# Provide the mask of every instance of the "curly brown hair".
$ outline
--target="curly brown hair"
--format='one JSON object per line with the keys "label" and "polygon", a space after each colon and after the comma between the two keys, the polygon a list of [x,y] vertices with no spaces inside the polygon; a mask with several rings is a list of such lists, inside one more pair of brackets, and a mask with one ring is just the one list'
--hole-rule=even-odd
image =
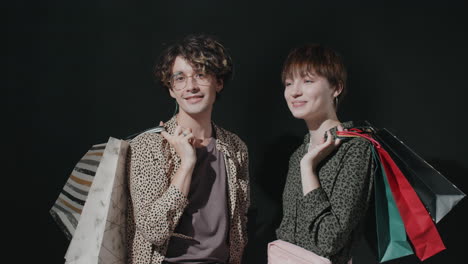
{"label": "curly brown hair", "polygon": [[168,89],[171,89],[172,68],[174,64],[176,57],[180,56],[186,60],[195,70],[214,75],[218,81],[222,80],[225,85],[232,75],[232,61],[230,56],[224,46],[212,36],[202,35],[189,35],[164,50],[154,68],[154,73],[157,80],[162,85]]}

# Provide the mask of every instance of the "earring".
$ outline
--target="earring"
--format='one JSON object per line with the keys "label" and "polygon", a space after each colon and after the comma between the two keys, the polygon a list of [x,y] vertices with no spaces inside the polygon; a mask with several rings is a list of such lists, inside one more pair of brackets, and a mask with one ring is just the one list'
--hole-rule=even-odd
{"label": "earring", "polygon": [[174,117],[178,112],[179,109],[178,104],[176,100],[174,100],[175,104],[175,110],[173,114]]}

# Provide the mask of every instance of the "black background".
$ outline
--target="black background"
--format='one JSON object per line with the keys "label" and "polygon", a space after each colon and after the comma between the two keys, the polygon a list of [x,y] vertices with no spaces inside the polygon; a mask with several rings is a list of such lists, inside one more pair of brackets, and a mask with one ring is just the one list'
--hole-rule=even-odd
{"label": "black background", "polygon": [[[169,119],[174,110],[174,104],[168,94],[154,84],[151,67],[165,44],[191,33],[206,33],[216,35],[231,52],[235,67],[234,78],[225,88],[215,107],[213,118],[216,123],[238,134],[249,145],[253,203],[250,215],[250,243],[246,250],[246,263],[265,263],[266,243],[274,239],[273,233],[280,220],[280,204],[289,155],[299,145],[306,130],[304,123],[291,117],[283,98],[280,74],[283,60],[290,49],[306,42],[318,42],[336,49],[343,55],[349,71],[348,94],[339,111],[340,121],[367,119],[378,126],[390,129],[462,190],[468,191],[468,170],[466,129],[468,40],[466,8],[459,2],[433,2],[421,1],[404,4],[393,1],[285,1],[281,3],[266,1],[94,1],[17,1],[6,6],[7,28],[4,36],[7,65],[6,105],[3,119],[5,180],[2,190],[7,250],[2,255],[19,263],[62,263],[68,242],[48,213],[75,163],[92,144],[104,142],[110,136],[121,138]],[[463,201],[437,226],[448,249],[429,259],[424,263],[459,263],[466,259],[467,202]],[[363,249],[355,259],[355,263],[375,263]],[[395,263],[419,263],[415,257],[407,257]]]}

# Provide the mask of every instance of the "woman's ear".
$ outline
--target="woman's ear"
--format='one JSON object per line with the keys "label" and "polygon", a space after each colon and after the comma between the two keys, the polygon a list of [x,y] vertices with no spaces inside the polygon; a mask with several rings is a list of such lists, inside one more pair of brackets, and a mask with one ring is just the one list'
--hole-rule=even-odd
{"label": "woman's ear", "polygon": [[343,89],[343,84],[341,83],[339,83],[334,90],[333,97],[337,97],[342,93]]}

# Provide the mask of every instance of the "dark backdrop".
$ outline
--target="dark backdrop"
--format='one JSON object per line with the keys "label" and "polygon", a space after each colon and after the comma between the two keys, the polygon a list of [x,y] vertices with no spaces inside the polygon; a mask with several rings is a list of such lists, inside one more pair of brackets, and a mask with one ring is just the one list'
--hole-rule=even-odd
{"label": "dark backdrop", "polygon": [[[248,1],[95,1],[16,1],[5,8],[7,17],[6,52],[7,68],[6,109],[3,120],[4,148],[7,158],[2,159],[7,170],[3,177],[7,179],[2,188],[7,249],[3,254],[22,263],[62,263],[68,243],[48,213],[75,163],[92,144],[103,142],[110,136],[122,137],[155,125],[161,120],[169,120],[174,108],[172,100],[153,80],[151,67],[166,43],[192,33],[216,34],[231,51],[235,67],[234,78],[226,87],[215,107],[214,121],[237,134],[248,144],[251,158],[252,205],[249,226],[251,242],[246,250],[246,263],[265,263],[266,243],[272,240],[281,216],[280,204],[289,155],[299,145],[306,130],[302,121],[292,118],[283,99],[280,73],[283,60],[291,48],[305,42],[318,42],[334,48],[344,56],[349,72],[349,93],[338,113],[341,121],[366,119],[378,126],[391,129],[412,148],[464,191],[468,191],[467,169],[466,102],[468,46],[466,8],[459,2],[446,3],[425,1],[400,4],[381,1],[322,1],[288,1],[284,3]],[[467,227],[466,211],[468,202],[464,201],[437,225],[448,249],[425,262],[427,263],[461,262],[465,258]],[[374,263],[367,250],[360,250],[355,263]],[[418,263],[415,257],[407,257],[399,263]]]}

